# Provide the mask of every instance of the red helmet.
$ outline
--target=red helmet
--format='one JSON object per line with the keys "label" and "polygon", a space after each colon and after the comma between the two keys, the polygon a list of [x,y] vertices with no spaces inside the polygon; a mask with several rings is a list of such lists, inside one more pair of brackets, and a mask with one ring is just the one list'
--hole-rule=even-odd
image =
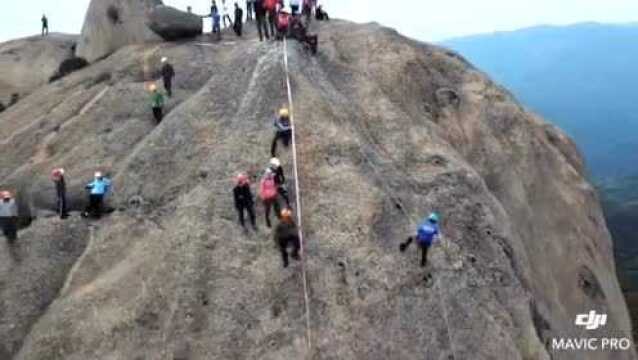
{"label": "red helmet", "polygon": [[12,197],[12,196],[11,192],[7,191],[0,191],[0,199],[2,200],[7,199],[11,199]]}
{"label": "red helmet", "polygon": [[51,176],[51,178],[54,180],[58,180],[63,176],[65,171],[64,170],[63,168],[56,168],[52,171]]}
{"label": "red helmet", "polygon": [[249,178],[245,173],[241,173],[237,175],[236,179],[236,183],[241,186],[249,184]]}

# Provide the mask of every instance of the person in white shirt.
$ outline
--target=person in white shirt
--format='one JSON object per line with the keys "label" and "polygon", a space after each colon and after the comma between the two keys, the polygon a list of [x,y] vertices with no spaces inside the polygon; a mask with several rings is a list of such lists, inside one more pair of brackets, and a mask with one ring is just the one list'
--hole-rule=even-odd
{"label": "person in white shirt", "polygon": [[228,5],[227,7],[226,0],[221,0],[222,2],[222,10],[221,12],[223,25],[225,29],[226,28],[234,24],[229,14]]}

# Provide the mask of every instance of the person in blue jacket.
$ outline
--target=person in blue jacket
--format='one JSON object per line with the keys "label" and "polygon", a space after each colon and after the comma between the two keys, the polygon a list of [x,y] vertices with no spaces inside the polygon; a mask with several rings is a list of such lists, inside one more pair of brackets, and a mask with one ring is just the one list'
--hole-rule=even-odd
{"label": "person in blue jacket", "polygon": [[285,148],[289,147],[292,137],[292,128],[289,111],[287,108],[280,108],[279,114],[274,123],[275,131],[275,135],[272,142],[271,149],[271,157],[277,157],[276,150],[278,141],[281,140]]}
{"label": "person in blue jacket", "polygon": [[404,252],[413,241],[416,238],[417,243],[421,249],[422,254],[421,261],[421,267],[425,267],[427,262],[427,256],[429,248],[434,242],[438,241],[439,231],[439,216],[435,213],[431,213],[427,219],[418,227],[416,236],[412,236],[407,239],[406,242],[400,244],[400,251]]}
{"label": "person in blue jacket", "polygon": [[103,210],[103,206],[104,198],[110,190],[111,186],[111,182],[108,178],[104,177],[101,172],[96,172],[95,176],[93,181],[86,185],[86,188],[89,192],[89,204],[87,209],[85,212],[85,217],[91,216],[98,219],[101,217]]}

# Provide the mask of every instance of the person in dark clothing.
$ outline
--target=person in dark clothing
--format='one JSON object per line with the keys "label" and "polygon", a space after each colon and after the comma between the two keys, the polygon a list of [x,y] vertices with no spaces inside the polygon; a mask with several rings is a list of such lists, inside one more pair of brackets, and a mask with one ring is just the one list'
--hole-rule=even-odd
{"label": "person in dark clothing", "polygon": [[233,27],[236,34],[240,37],[242,36],[243,18],[243,10],[239,7],[238,3],[235,3],[234,19],[234,23]]}
{"label": "person in dark clothing", "polygon": [[254,0],[246,0],[247,22],[248,21],[252,21],[253,19],[253,14]]}
{"label": "person in dark clothing", "polygon": [[56,189],[56,193],[57,199],[56,204],[56,211],[62,220],[68,217],[67,205],[66,194],[66,186],[64,174],[64,169],[58,168],[54,169],[51,175],[51,178],[55,185]]}
{"label": "person in dark clothing", "polygon": [[6,110],[6,109],[5,105],[1,102],[0,103],[0,113]]}
{"label": "person in dark clothing", "polygon": [[264,35],[267,40],[271,38],[268,31],[268,26],[266,22],[266,11],[263,5],[263,0],[255,0],[254,4],[254,8],[258,32],[260,41],[263,41]]}
{"label": "person in dark clothing", "polygon": [[11,96],[9,104],[9,106],[12,106],[18,103],[20,96],[18,93],[13,93]]}
{"label": "person in dark clothing", "polygon": [[161,74],[163,79],[163,83],[168,96],[172,98],[172,80],[175,75],[174,67],[169,63],[167,58],[163,57],[161,60],[162,66],[161,70]]}
{"label": "person in dark clothing", "polygon": [[288,248],[292,247],[291,257],[296,260],[300,260],[300,254],[299,256],[300,246],[299,231],[292,218],[292,211],[289,209],[285,209],[281,211],[280,220],[274,231],[274,239],[280,250],[284,268],[287,268],[289,264],[289,259]]}
{"label": "person in dark clothing", "polygon": [[289,112],[287,108],[282,108],[279,112],[279,117],[275,121],[275,126],[276,130],[274,138],[272,142],[271,149],[271,156],[276,158],[276,150],[278,141],[281,140],[286,148],[289,146],[292,138],[292,128],[289,116]]}
{"label": "person in dark clothing", "polygon": [[235,206],[237,210],[241,226],[245,228],[245,222],[244,211],[248,212],[249,218],[252,226],[254,230],[257,230],[255,213],[254,208],[254,201],[252,192],[251,192],[249,179],[247,175],[242,173],[237,176],[236,185],[233,191]]}
{"label": "person in dark clothing", "polygon": [[2,229],[3,234],[7,239],[10,245],[14,243],[17,239],[17,233],[18,211],[17,206],[15,200],[10,192],[6,191],[2,191],[0,194],[0,226]]}
{"label": "person in dark clothing", "polygon": [[421,257],[421,267],[425,267],[427,263],[428,250],[437,239],[439,232],[438,221],[439,223],[439,218],[436,213],[432,213],[419,227],[417,231],[417,235],[413,237],[409,237],[405,242],[400,244],[400,251],[403,253],[416,238],[416,242],[421,249],[422,256]]}
{"label": "person in dark clothing", "polygon": [[317,5],[315,16],[317,21],[327,21],[329,20],[329,16],[327,12],[323,10],[322,6],[320,4],[318,7]]}
{"label": "person in dark clothing", "polygon": [[286,180],[283,168],[279,159],[277,158],[272,158],[270,161],[270,168],[275,176],[275,184],[277,185],[277,189],[280,196],[285,200],[287,207],[290,207],[290,202],[286,185]]}
{"label": "person in dark clothing", "polygon": [[42,25],[42,36],[48,35],[49,32],[48,19],[44,13],[41,19]]}

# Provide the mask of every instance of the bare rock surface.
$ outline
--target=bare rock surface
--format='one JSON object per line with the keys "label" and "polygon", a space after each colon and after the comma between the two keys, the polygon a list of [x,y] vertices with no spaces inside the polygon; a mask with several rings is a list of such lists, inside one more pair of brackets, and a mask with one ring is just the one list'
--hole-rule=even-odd
{"label": "bare rock surface", "polygon": [[184,12],[169,6],[157,6],[149,13],[148,23],[150,28],[164,39],[169,41],[196,37],[202,34],[203,26],[202,18],[197,15]]}
{"label": "bare rock surface", "polygon": [[[126,45],[107,58],[42,88],[0,115],[0,186],[25,189],[33,214],[45,213],[54,207],[47,173],[55,166],[65,166],[75,209],[83,207],[82,186],[97,168],[113,175],[114,191],[108,202],[116,211],[90,227],[75,216],[65,222],[41,216],[20,233],[19,244],[27,250],[18,268],[1,258],[0,352],[6,358],[35,360],[146,359],[637,359],[634,352],[551,352],[551,338],[592,336],[573,324],[575,315],[592,309],[609,315],[607,327],[594,331],[596,337],[631,336],[629,317],[616,277],[611,242],[594,188],[584,179],[582,159],[573,143],[559,130],[522,108],[508,93],[451,51],[407,39],[379,25],[332,21],[316,28],[321,40],[319,56],[310,58],[296,42],[288,45],[298,138],[308,285],[310,340],[308,347],[301,263],[284,270],[258,206],[259,232],[243,232],[237,223],[231,195],[233,173],[244,169],[257,176],[268,162],[274,110],[286,103],[282,43],[257,42],[252,27],[244,40],[227,37],[220,43],[202,43],[206,38],[180,43]],[[428,269],[419,268],[416,248],[400,254],[397,245],[413,232],[419,219],[434,209],[442,215],[443,244],[432,248]],[[167,102],[166,117],[159,126],[153,125],[145,83],[157,74],[161,56],[168,56],[176,69],[174,96]],[[24,293],[21,289],[36,284],[47,291],[46,301]],[[287,172],[291,173],[290,151],[279,149]],[[65,256],[55,257],[57,242],[70,246]],[[56,276],[41,276],[43,270]]]}

